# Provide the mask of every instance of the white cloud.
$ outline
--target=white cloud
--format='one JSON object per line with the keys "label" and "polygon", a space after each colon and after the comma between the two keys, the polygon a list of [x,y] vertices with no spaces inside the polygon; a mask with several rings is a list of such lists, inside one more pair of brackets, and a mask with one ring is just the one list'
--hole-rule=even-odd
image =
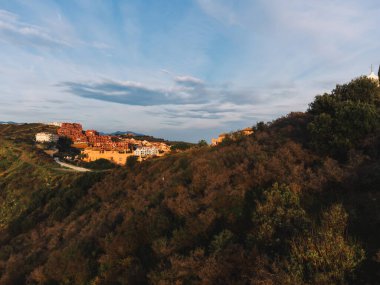
{"label": "white cloud", "polygon": [[207,14],[221,22],[225,24],[232,25],[241,25],[238,15],[236,14],[234,8],[234,4],[237,2],[233,0],[197,0],[198,3],[202,10]]}
{"label": "white cloud", "polygon": [[189,76],[176,76],[174,80],[175,80],[176,83],[181,84],[187,86],[199,86],[204,84],[203,80],[200,79],[195,77]]}

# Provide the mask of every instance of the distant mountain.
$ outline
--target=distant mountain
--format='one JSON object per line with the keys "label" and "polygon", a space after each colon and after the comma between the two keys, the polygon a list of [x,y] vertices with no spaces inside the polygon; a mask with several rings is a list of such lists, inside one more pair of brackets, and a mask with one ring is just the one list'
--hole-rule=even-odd
{"label": "distant mountain", "polygon": [[143,134],[138,133],[131,131],[117,131],[115,132],[110,133],[102,132],[98,132],[102,135],[114,135],[116,136],[125,135],[142,136],[146,136]]}
{"label": "distant mountain", "polygon": [[117,131],[110,134],[113,135],[127,135],[140,136],[144,136],[146,135],[130,131]]}
{"label": "distant mountain", "polygon": [[0,124],[18,124],[18,123],[11,121],[0,121]]}

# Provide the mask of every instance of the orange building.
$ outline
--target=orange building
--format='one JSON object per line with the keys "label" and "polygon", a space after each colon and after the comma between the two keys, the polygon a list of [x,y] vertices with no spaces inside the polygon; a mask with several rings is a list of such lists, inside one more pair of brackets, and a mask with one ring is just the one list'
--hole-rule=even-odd
{"label": "orange building", "polygon": [[134,155],[132,152],[123,151],[111,150],[105,150],[97,148],[87,148],[82,151],[82,153],[84,156],[83,161],[89,162],[94,161],[100,159],[106,159],[116,164],[123,165],[125,165],[127,158]]}
{"label": "orange building", "polygon": [[86,130],[85,133],[86,137],[90,137],[97,136],[100,134],[95,130]]}
{"label": "orange building", "polygon": [[211,143],[212,146],[215,146],[219,144],[226,138],[227,134],[222,134],[217,137],[219,138],[214,139],[216,138],[212,138]]}
{"label": "orange building", "polygon": [[224,133],[218,136],[220,137],[216,138],[212,138],[211,142],[211,146],[215,146],[219,144],[228,136],[232,139],[234,139],[234,134],[237,135],[249,136],[250,135],[254,132],[252,128],[245,128],[245,129],[237,131],[236,133],[232,133],[229,135]]}
{"label": "orange building", "polygon": [[84,133],[81,124],[73,123],[62,123],[62,125],[57,131],[58,135],[62,137],[66,137],[70,138],[73,142],[74,143],[86,143],[87,141],[86,135]]}
{"label": "orange building", "polygon": [[240,131],[243,135],[248,136],[252,134],[254,133],[252,132],[254,132],[252,128],[246,128]]}

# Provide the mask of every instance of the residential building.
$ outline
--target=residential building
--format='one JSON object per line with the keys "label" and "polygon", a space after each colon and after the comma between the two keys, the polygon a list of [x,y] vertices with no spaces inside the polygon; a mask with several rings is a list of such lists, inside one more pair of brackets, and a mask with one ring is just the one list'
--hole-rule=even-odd
{"label": "residential building", "polygon": [[240,133],[246,136],[248,136],[252,134],[254,133],[252,132],[254,132],[252,128],[246,128],[242,130],[241,129]]}
{"label": "residential building", "polygon": [[46,125],[52,126],[61,127],[62,125],[62,123],[60,122],[51,122]]}
{"label": "residential building", "polygon": [[84,156],[83,161],[89,162],[94,161],[100,159],[106,159],[116,164],[123,165],[125,165],[127,158],[134,155],[132,152],[123,151],[109,150],[104,150],[97,148],[86,148],[81,152]]}
{"label": "residential building", "polygon": [[148,156],[155,156],[159,155],[159,150],[155,147],[139,147],[134,151],[134,155],[137,156],[143,157]]}
{"label": "residential building", "polygon": [[43,143],[48,143],[52,142],[56,143],[57,142],[59,138],[58,135],[50,133],[44,132],[40,132],[35,135],[35,138],[36,142]]}

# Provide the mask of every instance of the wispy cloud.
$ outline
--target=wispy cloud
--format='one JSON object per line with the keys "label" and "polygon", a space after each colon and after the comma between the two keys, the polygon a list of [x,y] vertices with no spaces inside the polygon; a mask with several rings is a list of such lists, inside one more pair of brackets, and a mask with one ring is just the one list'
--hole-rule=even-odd
{"label": "wispy cloud", "polygon": [[185,86],[193,87],[198,86],[203,86],[204,84],[203,80],[190,76],[178,76],[176,77],[175,78],[175,82],[178,84]]}
{"label": "wispy cloud", "polygon": [[69,47],[72,45],[70,43],[53,35],[51,32],[44,28],[21,21],[17,15],[8,11],[4,10],[0,10],[0,40],[4,42],[8,42],[18,44],[26,44],[36,46],[59,47]]}
{"label": "wispy cloud", "polygon": [[238,16],[235,12],[236,11],[234,8],[236,1],[232,0],[197,0],[198,3],[202,10],[207,14],[211,16],[221,22],[224,23],[231,25],[241,25],[241,23]]}

